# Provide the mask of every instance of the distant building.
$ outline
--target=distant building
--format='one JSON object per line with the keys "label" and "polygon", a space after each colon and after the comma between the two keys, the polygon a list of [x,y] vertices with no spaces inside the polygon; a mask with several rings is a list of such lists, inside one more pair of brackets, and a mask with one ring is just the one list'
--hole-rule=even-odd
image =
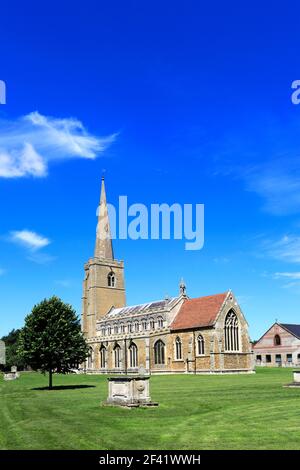
{"label": "distant building", "polygon": [[282,366],[287,367],[300,366],[300,325],[296,324],[284,324],[275,322],[271,327],[257,342],[253,347],[255,361],[256,365],[271,366]]}
{"label": "distant building", "polygon": [[[82,330],[90,347],[90,354],[86,366],[88,372],[108,374],[125,373],[136,374],[141,366],[149,373],[204,373],[251,372],[253,368],[251,348],[248,331],[248,324],[232,291],[209,296],[189,299],[184,282],[180,283],[178,296],[132,306],[126,306],[124,276],[124,263],[115,259],[113,251],[104,183],[102,180],[102,186],[95,254],[85,265],[85,275],[83,286]],[[141,276],[148,266],[141,266],[137,259],[137,276]],[[159,272],[159,259],[156,266]]]}

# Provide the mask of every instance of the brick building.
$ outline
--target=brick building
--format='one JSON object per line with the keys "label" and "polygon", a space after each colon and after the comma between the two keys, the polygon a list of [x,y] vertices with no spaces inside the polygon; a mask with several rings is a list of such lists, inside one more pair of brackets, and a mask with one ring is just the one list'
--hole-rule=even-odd
{"label": "brick building", "polygon": [[259,340],[253,347],[255,361],[256,365],[271,366],[300,366],[300,325],[294,324],[284,324],[275,322],[271,327]]}
{"label": "brick building", "polygon": [[252,372],[252,355],[248,332],[248,325],[235,297],[231,291],[219,294],[191,299],[187,295],[184,281],[180,283],[178,296],[134,306],[126,306],[124,276],[124,263],[114,259],[107,207],[104,181],[102,181],[101,197],[99,209],[95,255],[85,266],[85,276],[83,284],[83,296],[82,329],[90,346],[90,356],[86,364],[87,372],[106,373],[137,373],[141,365],[150,373],[203,373]]}

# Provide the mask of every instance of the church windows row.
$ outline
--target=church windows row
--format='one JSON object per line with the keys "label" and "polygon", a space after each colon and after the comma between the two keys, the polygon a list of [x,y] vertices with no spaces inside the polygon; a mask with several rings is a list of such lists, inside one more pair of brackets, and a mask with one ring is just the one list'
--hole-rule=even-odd
{"label": "church windows row", "polygon": [[164,328],[164,321],[163,317],[158,317],[156,321],[151,317],[149,321],[145,319],[141,321],[128,322],[127,324],[122,323],[118,324],[118,323],[111,325],[101,327],[101,335],[104,336],[114,334],[121,334],[137,332],[144,331],[155,330],[156,324],[159,329]]}
{"label": "church windows row", "polygon": [[[227,315],[225,319],[224,331],[225,341],[225,351],[230,352],[239,351],[239,328],[238,319],[234,311],[231,310]],[[158,340],[154,345],[154,364],[165,364],[165,345],[162,340]],[[131,322],[127,324],[128,332],[133,332],[133,328],[137,333],[140,329],[140,325],[143,330],[145,330],[149,324],[151,329],[156,324],[152,317],[149,322],[145,319],[141,321],[141,324],[137,321],[133,323]],[[136,367],[138,362],[138,354],[136,345],[133,342],[129,351],[130,367]],[[205,354],[205,344],[203,336],[199,334],[196,340],[196,351],[198,356],[201,356]],[[175,356],[176,360],[182,360],[183,356],[182,346],[182,342],[179,336],[175,340]],[[121,367],[121,349],[119,345],[116,345],[114,349],[114,363],[116,368]],[[114,325],[114,333],[120,332],[125,334],[125,324],[121,323],[120,325]],[[92,350],[88,360],[88,367],[92,369],[94,361],[94,354]],[[101,369],[105,361],[105,351],[100,350],[100,355]],[[107,326],[107,330],[104,326],[101,331],[104,336],[106,330],[110,335],[112,330],[111,326]],[[281,363],[281,355],[277,354],[274,362]],[[158,317],[158,326],[163,325],[163,317]],[[266,357],[266,363],[271,362],[271,356]],[[274,343],[278,344],[279,340],[275,336]],[[292,363],[292,358],[288,356],[287,361]],[[261,362],[261,356],[257,356],[256,360]]]}
{"label": "church windows row", "polygon": [[[129,367],[133,368],[138,366],[138,349],[135,343],[131,343],[128,349],[129,353]],[[120,344],[115,344],[113,351],[113,364],[114,368],[121,368],[122,362],[122,352]],[[107,364],[107,348],[103,345],[99,348],[100,360],[100,368],[102,369],[106,368]],[[90,354],[88,360],[88,368],[93,368],[94,362],[94,352],[92,348],[90,348]]]}
{"label": "church windows row", "polygon": [[[182,342],[180,338],[178,336],[175,341],[175,359],[178,360],[182,360],[183,356],[182,355]],[[204,339],[202,335],[200,333],[197,338],[196,351],[197,349],[197,355],[204,355]]]}
{"label": "church windows row", "polygon": [[[154,361],[155,365],[165,365],[165,343],[161,340],[157,340],[154,345]],[[138,348],[135,343],[131,343],[128,349],[129,354],[128,356],[129,362],[128,366],[131,368],[135,368],[138,367]],[[121,347],[117,342],[113,349],[113,367],[119,369],[122,365],[122,351]],[[108,351],[106,347],[102,345],[99,350],[100,358],[100,368],[107,368],[107,357]],[[94,364],[94,352],[91,347],[88,363],[88,368],[92,368]],[[181,341],[178,352],[181,358],[182,351],[181,350]]]}

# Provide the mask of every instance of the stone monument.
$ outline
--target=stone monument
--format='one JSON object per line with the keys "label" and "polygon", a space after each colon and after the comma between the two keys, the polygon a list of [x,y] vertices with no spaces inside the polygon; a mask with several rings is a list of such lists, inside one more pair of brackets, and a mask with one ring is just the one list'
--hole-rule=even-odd
{"label": "stone monument", "polygon": [[4,380],[8,381],[13,380],[15,380],[19,378],[20,376],[19,372],[17,372],[17,368],[16,366],[12,366],[11,368],[11,372],[9,373],[4,374]]}
{"label": "stone monument", "polygon": [[139,369],[139,374],[135,376],[123,375],[108,378],[109,392],[106,404],[113,405],[130,407],[151,406],[158,406],[158,403],[152,402],[150,395],[150,376],[145,374],[145,369],[142,365]]}
{"label": "stone monument", "polygon": [[300,369],[293,371],[293,382],[289,384],[285,385],[285,387],[289,387],[294,388],[300,387]]}

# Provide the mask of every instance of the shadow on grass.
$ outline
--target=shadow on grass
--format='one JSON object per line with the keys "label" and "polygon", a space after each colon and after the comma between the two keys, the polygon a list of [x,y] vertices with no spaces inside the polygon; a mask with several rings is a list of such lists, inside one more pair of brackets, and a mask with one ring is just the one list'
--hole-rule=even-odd
{"label": "shadow on grass", "polygon": [[[82,389],[91,388],[95,388],[95,386],[93,385],[62,385],[60,386],[53,386],[51,390],[65,390]],[[33,388],[30,390],[41,391],[46,390],[50,390],[48,386],[44,386],[46,387],[39,387]]]}

